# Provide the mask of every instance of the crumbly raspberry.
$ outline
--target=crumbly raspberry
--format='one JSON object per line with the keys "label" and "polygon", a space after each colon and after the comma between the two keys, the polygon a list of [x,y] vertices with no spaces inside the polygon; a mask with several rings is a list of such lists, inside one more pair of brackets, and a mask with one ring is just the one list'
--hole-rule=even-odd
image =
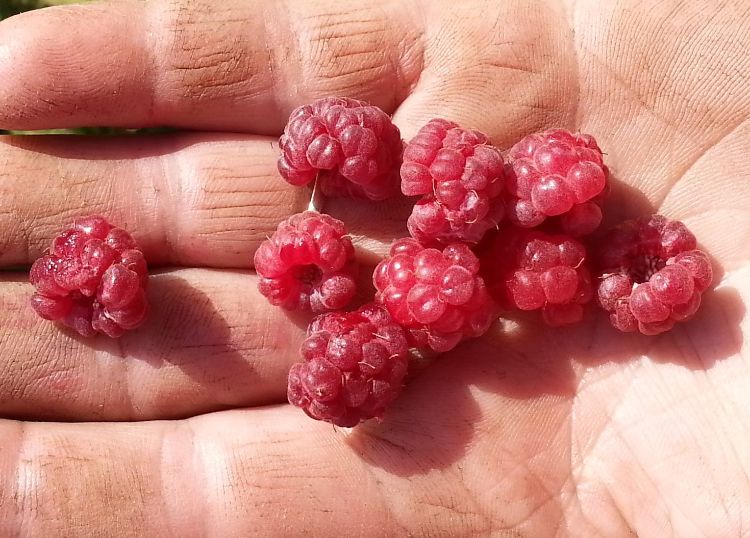
{"label": "crumbly raspberry", "polygon": [[383,308],[370,304],[354,312],[346,313],[337,312],[325,314],[316,318],[309,327],[301,351],[304,361],[293,365],[289,373],[288,384],[288,399],[290,403],[303,409],[310,417],[344,427],[352,427],[369,418],[381,418],[386,408],[400,392],[407,369],[408,357],[407,339],[404,331]]}
{"label": "crumbly raspberry", "polygon": [[549,217],[556,217],[561,230],[567,235],[579,237],[592,233],[600,224],[602,219],[601,204],[607,184],[608,168],[603,164],[602,153],[594,138],[586,134],[575,134],[563,129],[553,129],[529,135],[513,146],[508,154],[506,207],[509,219],[516,225],[526,228],[537,227]]}
{"label": "crumbly raspberry", "polygon": [[127,330],[135,329],[145,321],[148,309],[146,290],[148,279],[147,264],[141,251],[129,233],[113,226],[99,215],[78,219],[67,229],[54,239],[50,251],[33,263],[30,273],[30,281],[37,288],[31,300],[32,307],[42,318],[60,322],[86,337],[101,333],[114,338],[120,337]]}
{"label": "crumbly raspberry", "polygon": [[504,162],[500,151],[488,144],[488,137],[481,132],[460,128],[456,123],[440,119],[433,119],[424,126],[406,146],[401,171],[401,191],[409,196],[424,195],[416,204],[408,222],[410,234],[423,244],[429,246],[445,245],[455,242],[477,243],[488,229],[496,227],[502,218],[504,210],[499,197],[503,189],[504,180],[503,171]]}
{"label": "crumbly raspberry", "polygon": [[449,351],[463,339],[480,336],[486,332],[494,319],[494,308],[482,278],[478,276],[480,262],[467,246],[459,243],[450,245],[441,250],[423,247],[413,238],[395,240],[390,250],[390,256],[382,261],[375,270],[373,280],[377,289],[376,302],[385,306],[396,322],[409,330],[412,345],[419,347],[427,346],[437,352]]}
{"label": "crumbly raspberry", "polygon": [[255,253],[254,265],[259,277],[259,290],[274,305],[293,310],[309,310],[320,312],[344,308],[355,295],[357,267],[354,257],[354,248],[342,222],[327,215],[308,211],[293,216],[279,224],[271,238],[263,242]]}
{"label": "crumbly raspberry", "polygon": [[586,264],[586,249],[581,243],[570,237],[562,234],[552,235],[536,230],[527,230],[514,227],[506,227],[489,240],[481,257],[482,272],[491,295],[506,309],[541,310],[545,322],[551,326],[560,326],[578,322],[583,318],[585,305],[592,300],[593,292],[590,272]]}
{"label": "crumbly raspberry", "polygon": [[639,331],[644,334],[653,335],[670,330],[676,322],[687,320],[695,314],[700,306],[702,293],[710,286],[713,277],[711,264],[707,255],[696,247],[696,238],[682,222],[669,220],[659,214],[627,221],[610,232],[601,243],[598,258],[601,269],[598,287],[598,301],[601,307],[610,314],[610,323],[623,332]]}
{"label": "crumbly raspberry", "polygon": [[322,193],[328,196],[339,196],[383,200],[398,194],[398,171],[403,145],[399,130],[386,113],[377,107],[356,99],[329,97],[316,100],[311,104],[299,107],[293,111],[280,139],[281,155],[278,161],[278,169],[283,178],[292,185],[305,185],[317,180]]}

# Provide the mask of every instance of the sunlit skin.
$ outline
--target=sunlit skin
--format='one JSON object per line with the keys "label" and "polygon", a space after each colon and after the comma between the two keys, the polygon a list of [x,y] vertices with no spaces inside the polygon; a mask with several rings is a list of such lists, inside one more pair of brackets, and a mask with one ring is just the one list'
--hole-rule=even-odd
{"label": "sunlit skin", "polygon": [[[143,138],[3,137],[0,141],[0,266],[0,416],[0,535],[51,536],[458,536],[738,536],[747,531],[750,514],[750,363],[746,304],[750,296],[750,13],[746,2],[381,0],[300,2],[179,0],[156,2],[120,2],[37,11],[0,22],[0,128],[23,129],[100,125],[136,127],[170,125],[191,131]],[[418,372],[384,421],[345,432],[311,420],[285,402],[286,376],[308,320],[267,304],[249,267],[256,247],[284,218],[307,207],[310,191],[289,186],[276,175],[277,139],[292,108],[327,94],[365,99],[390,111],[406,139],[431,117],[444,117],[484,132],[503,150],[530,132],[554,126],[592,133],[605,153],[615,184],[604,210],[607,224],[653,211],[686,222],[715,263],[715,285],[696,318],[659,337],[618,334],[600,314],[571,329],[546,329],[535,312],[506,323]],[[83,339],[37,318],[28,304],[32,289],[24,272],[61,228],[80,214],[101,214],[134,234],[155,272],[149,291],[153,311],[148,324],[118,340]],[[324,209],[347,223],[363,261],[376,262],[393,238],[404,235],[408,204],[379,204],[328,199]]]}

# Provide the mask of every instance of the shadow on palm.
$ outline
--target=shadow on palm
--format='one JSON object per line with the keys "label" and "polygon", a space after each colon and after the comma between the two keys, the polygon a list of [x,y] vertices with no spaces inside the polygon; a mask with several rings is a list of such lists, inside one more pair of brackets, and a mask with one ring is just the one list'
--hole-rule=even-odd
{"label": "shadow on palm", "polygon": [[542,430],[542,437],[551,441],[556,432],[552,425],[527,425],[527,421],[546,420],[543,409],[560,405],[570,415],[583,373],[588,369],[608,364],[618,367],[641,360],[673,364],[695,372],[709,370],[718,362],[738,355],[743,342],[740,324],[745,315],[745,307],[736,289],[726,287],[706,294],[703,306],[695,318],[658,337],[619,333],[609,325],[602,311],[590,312],[587,320],[578,326],[566,328],[548,328],[532,313],[501,322],[491,333],[479,340],[464,343],[451,353],[439,358],[412,381],[381,424],[361,425],[350,438],[350,446],[365,462],[401,476],[421,475],[456,464],[483,435],[495,446],[510,450],[513,445],[522,446],[527,429]]}

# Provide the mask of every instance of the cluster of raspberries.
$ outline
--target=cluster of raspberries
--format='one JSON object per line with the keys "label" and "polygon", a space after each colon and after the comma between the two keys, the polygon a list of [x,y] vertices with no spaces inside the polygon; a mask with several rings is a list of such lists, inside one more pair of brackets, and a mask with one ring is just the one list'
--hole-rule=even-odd
{"label": "cluster of raspberries", "polygon": [[[343,222],[315,211],[305,211],[280,223],[275,233],[256,250],[254,263],[261,293],[275,306],[319,314],[309,326],[301,351],[303,360],[290,368],[287,399],[313,418],[348,428],[371,418],[380,418],[403,387],[411,351],[448,352],[465,339],[483,336],[497,319],[515,310],[537,311],[546,325],[559,326],[580,322],[593,302],[607,313],[612,326],[621,331],[656,335],[693,316],[713,279],[709,256],[696,248],[696,238],[682,223],[654,215],[622,223],[607,234],[599,233],[609,174],[596,140],[589,135],[556,128],[529,135],[504,152],[493,146],[486,135],[444,119],[432,119],[406,144],[388,114],[376,107],[350,98],[323,98],[293,111],[280,141],[279,174],[293,186],[313,184],[324,195],[381,201],[400,195],[416,197],[407,225],[410,237],[394,240],[389,252],[373,271],[374,297],[359,308],[347,311],[357,294],[358,267],[354,247]],[[30,278],[37,289],[31,304],[42,317],[60,321],[87,336],[98,332],[117,337],[142,323],[146,315],[146,263],[131,236],[98,217],[78,221],[54,241],[51,250],[33,265]]]}

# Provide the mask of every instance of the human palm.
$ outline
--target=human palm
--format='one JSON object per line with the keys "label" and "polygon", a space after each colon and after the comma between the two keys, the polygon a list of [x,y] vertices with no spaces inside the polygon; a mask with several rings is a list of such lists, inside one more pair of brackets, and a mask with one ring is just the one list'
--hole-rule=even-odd
{"label": "human palm", "polygon": [[[750,86],[745,72],[750,64],[750,15],[740,3],[538,2],[491,1],[285,2],[238,0],[222,2],[116,3],[38,11],[0,23],[0,127],[30,129],[92,125],[181,127],[192,131],[131,138],[7,137],[0,141],[0,265],[0,325],[0,481],[0,535],[114,536],[385,535],[660,536],[740,536],[750,512],[750,374],[744,305],[750,297]],[[429,117],[445,117],[486,132],[503,149],[529,132],[557,125],[596,135],[615,180],[605,211],[612,222],[652,211],[685,221],[714,259],[717,289],[707,293],[698,317],[657,338],[618,334],[601,314],[574,328],[548,329],[534,316],[515,317],[418,371],[382,423],[361,425],[349,433],[312,420],[285,403],[286,374],[309,319],[273,308],[259,295],[248,267],[255,248],[281,219],[307,206],[309,191],[288,186],[276,175],[276,139],[292,107],[327,94],[367,99],[391,112],[407,140]],[[31,289],[19,268],[36,259],[60,227],[82,213],[100,213],[135,233],[155,271],[151,288],[152,315],[146,326],[118,340],[84,339],[37,319],[27,304]],[[394,237],[405,235],[406,203],[373,204],[330,199],[324,209],[347,222],[364,260],[372,262]]]}

